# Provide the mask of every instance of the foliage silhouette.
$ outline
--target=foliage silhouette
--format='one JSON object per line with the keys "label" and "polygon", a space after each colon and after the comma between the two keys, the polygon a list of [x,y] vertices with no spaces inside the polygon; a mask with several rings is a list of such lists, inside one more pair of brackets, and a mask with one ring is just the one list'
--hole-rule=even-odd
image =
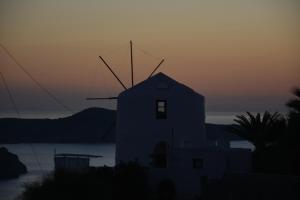
{"label": "foliage silhouette", "polygon": [[163,179],[158,185],[157,190],[158,200],[171,200],[175,199],[176,191],[175,185],[171,179]]}
{"label": "foliage silhouette", "polygon": [[137,163],[139,162],[130,162],[126,163],[120,163],[120,164],[116,166],[115,170],[114,183],[114,199],[129,199],[134,200],[147,199],[148,197],[147,175],[146,168],[142,167]]}
{"label": "foliage silhouette", "polygon": [[245,139],[251,142],[255,147],[257,151],[261,151],[267,147],[272,145],[278,141],[278,138],[282,137],[282,133],[283,134],[286,127],[286,121],[282,114],[276,112],[272,114],[266,110],[262,116],[257,112],[256,116],[250,113],[251,112],[246,112],[246,115],[237,115],[235,121],[240,126],[233,126],[230,128],[231,132],[232,132]]}
{"label": "foliage silhouette", "polygon": [[293,90],[293,94],[297,97],[294,99],[292,99],[288,101],[286,105],[291,109],[291,113],[300,113],[300,88],[296,88]]}
{"label": "foliage silhouette", "polygon": [[230,131],[247,140],[255,146],[255,150],[253,153],[253,165],[254,171],[259,172],[269,173],[292,174],[300,175],[300,149],[299,145],[300,137],[300,89],[296,89],[292,92],[295,94],[296,98],[289,100],[286,104],[290,109],[287,119],[281,114],[276,112],[272,114],[267,111],[262,116],[258,113],[256,116],[248,112],[244,115],[240,115],[234,120],[239,125],[236,127],[231,127]]}
{"label": "foliage silhouette", "polygon": [[25,190],[21,197],[22,200],[34,200],[41,199],[46,200],[51,199],[78,200],[85,199],[89,200],[95,199],[100,197],[103,199],[112,199],[112,193],[113,169],[106,167],[101,168],[92,168],[87,171],[78,172],[66,171],[56,171],[51,175],[44,178],[42,182],[35,182],[25,186]]}
{"label": "foliage silhouette", "polygon": [[142,167],[136,162],[128,163],[127,164],[123,163],[114,168],[110,167],[91,168],[85,171],[57,171],[44,178],[42,182],[35,182],[25,186],[26,187],[24,192],[20,198],[23,200],[41,200],[39,199],[48,200],[58,199],[71,200],[90,200],[101,199],[105,200],[136,199],[147,199],[148,195],[147,189],[146,169]]}
{"label": "foliage silhouette", "polygon": [[300,175],[300,158],[299,160],[300,154],[300,149],[299,145],[300,137],[300,88],[295,88],[297,89],[294,89],[293,93],[296,97],[296,98],[289,100],[286,105],[287,105],[290,110],[288,116],[288,125],[287,134],[283,144],[283,146],[287,151],[289,155],[290,159],[290,168],[291,172]]}

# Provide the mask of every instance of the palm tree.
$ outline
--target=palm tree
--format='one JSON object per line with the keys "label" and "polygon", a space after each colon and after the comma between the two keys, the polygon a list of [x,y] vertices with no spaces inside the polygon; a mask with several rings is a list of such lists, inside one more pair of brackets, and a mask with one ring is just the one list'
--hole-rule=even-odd
{"label": "palm tree", "polygon": [[284,147],[287,151],[287,156],[285,156],[289,158],[289,170],[290,172],[295,174],[300,175],[300,148],[299,144],[300,136],[300,88],[296,88],[295,90],[294,88],[293,94],[297,97],[290,100],[286,103],[290,110],[288,116],[288,122],[287,133],[284,142]]}
{"label": "palm tree", "polygon": [[288,136],[287,141],[288,139],[288,145],[296,147],[297,146],[298,147],[299,146],[298,144],[300,137],[300,88],[295,88],[297,89],[294,89],[293,93],[296,97],[296,98],[289,100],[286,104],[290,109],[288,116]]}
{"label": "palm tree", "polygon": [[289,112],[300,113],[300,88],[295,88],[293,92],[293,93],[296,97],[296,98],[289,101],[288,101],[286,105],[292,110]]}
{"label": "palm tree", "polygon": [[233,126],[230,131],[247,140],[252,143],[255,147],[255,151],[260,151],[271,145],[275,144],[284,132],[286,125],[286,121],[282,114],[276,112],[272,114],[266,110],[263,115],[257,112],[256,116],[250,113],[251,112],[246,112],[246,115],[237,115],[235,121],[239,126]]}

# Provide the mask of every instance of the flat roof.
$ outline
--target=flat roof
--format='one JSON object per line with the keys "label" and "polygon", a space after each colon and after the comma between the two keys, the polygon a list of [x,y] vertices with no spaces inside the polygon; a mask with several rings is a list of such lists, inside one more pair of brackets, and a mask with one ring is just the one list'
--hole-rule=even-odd
{"label": "flat roof", "polygon": [[97,158],[102,157],[104,156],[98,155],[93,155],[85,154],[81,154],[65,153],[61,153],[59,154],[55,154],[55,157],[73,157],[88,158]]}

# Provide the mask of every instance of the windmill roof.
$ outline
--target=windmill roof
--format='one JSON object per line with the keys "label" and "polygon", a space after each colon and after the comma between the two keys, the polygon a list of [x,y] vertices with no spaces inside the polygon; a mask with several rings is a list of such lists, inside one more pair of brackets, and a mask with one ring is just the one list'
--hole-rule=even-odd
{"label": "windmill roof", "polygon": [[177,81],[172,78],[161,72],[159,72],[153,76],[143,81],[124,91],[120,94],[120,95],[132,92],[133,91],[138,90],[143,87],[153,88],[153,84],[157,89],[168,89],[174,87],[174,86],[179,87],[187,91],[198,94],[198,95],[202,96],[202,95],[194,91],[194,90],[187,86]]}

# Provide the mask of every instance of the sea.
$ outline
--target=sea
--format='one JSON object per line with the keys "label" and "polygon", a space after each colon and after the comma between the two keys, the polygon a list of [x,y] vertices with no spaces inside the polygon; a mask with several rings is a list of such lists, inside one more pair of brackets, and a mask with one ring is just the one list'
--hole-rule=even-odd
{"label": "sea", "polygon": [[[104,157],[91,159],[90,164],[92,166],[115,166],[115,144],[78,144],[40,143],[33,143],[29,144],[25,144],[0,144],[0,146],[4,146],[11,152],[17,155],[21,161],[25,164],[28,170],[27,174],[22,175],[18,178],[0,181],[0,200],[13,200],[18,199],[24,190],[25,185],[41,180],[48,175],[54,170],[54,153],[73,153],[97,155],[100,155]],[[206,116],[206,122],[220,124],[232,124],[234,119],[235,113],[211,113]],[[248,141],[235,141],[230,143],[232,148],[245,148],[252,149],[254,148]]]}

